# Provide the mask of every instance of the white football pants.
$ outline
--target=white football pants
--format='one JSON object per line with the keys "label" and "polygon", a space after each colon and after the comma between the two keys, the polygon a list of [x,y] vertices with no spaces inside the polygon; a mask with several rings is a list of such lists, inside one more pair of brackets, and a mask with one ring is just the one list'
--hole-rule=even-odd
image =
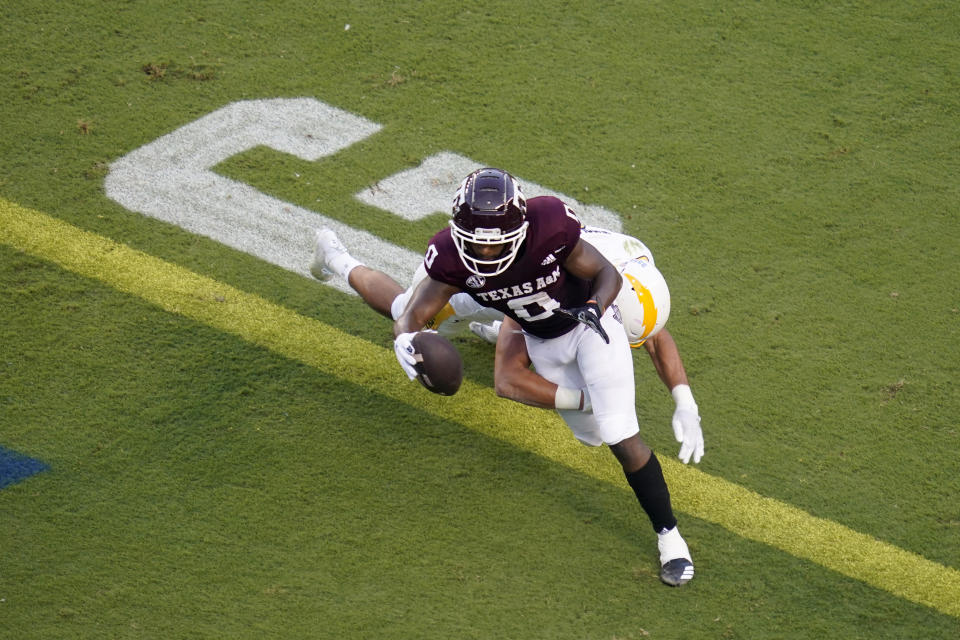
{"label": "white football pants", "polygon": [[588,389],[593,407],[592,412],[565,410],[558,411],[577,439],[587,445],[594,446],[616,444],[639,432],[635,408],[635,383],[633,373],[633,356],[615,305],[611,305],[600,320],[611,341],[607,345],[597,332],[581,324],[563,336],[551,339],[543,339],[525,334],[527,349],[537,373],[559,386],[576,389]]}

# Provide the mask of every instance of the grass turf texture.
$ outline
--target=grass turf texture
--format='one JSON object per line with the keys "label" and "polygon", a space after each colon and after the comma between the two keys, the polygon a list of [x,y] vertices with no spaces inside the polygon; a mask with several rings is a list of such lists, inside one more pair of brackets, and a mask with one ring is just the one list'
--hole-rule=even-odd
{"label": "grass turf texture", "polygon": [[[379,136],[313,166],[258,149],[224,164],[222,172],[297,204],[332,203],[323,209],[419,251],[434,225],[408,225],[352,201],[355,191],[438,150],[454,149],[623,214],[625,227],[651,245],[675,295],[671,329],[680,341],[704,415],[709,447],[703,470],[950,567],[960,567],[957,447],[957,288],[948,267],[957,263],[957,17],[944,5],[779,4],[575,6],[550,13],[535,3],[487,5],[484,12],[425,2],[397,7],[285,3],[266,13],[259,5],[140,3],[111,11],[102,4],[20,3],[0,27],[4,138],[0,142],[0,195],[214,278],[386,347],[386,326],[357,301],[121,208],[102,196],[107,162],[231,100],[308,94],[387,125]],[[819,637],[955,637],[957,621],[694,519],[683,518],[701,573],[688,591],[657,586],[646,525],[621,491],[305,367],[3,248],[3,445],[50,464],[52,471],[4,489],[3,623],[37,637],[114,635],[187,637],[340,634],[580,637]],[[645,436],[660,452],[673,452],[667,400],[645,362],[637,360]],[[489,385],[484,348],[463,342],[471,379]],[[509,72],[481,81],[491,51]]]}

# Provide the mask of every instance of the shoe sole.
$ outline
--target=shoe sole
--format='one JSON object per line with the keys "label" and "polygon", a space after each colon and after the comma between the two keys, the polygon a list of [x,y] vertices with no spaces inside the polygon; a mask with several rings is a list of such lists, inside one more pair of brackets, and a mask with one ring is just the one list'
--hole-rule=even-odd
{"label": "shoe sole", "polygon": [[678,587],[683,585],[690,581],[694,576],[694,568],[692,562],[684,558],[677,558],[668,562],[661,567],[660,578],[663,583],[674,587]]}
{"label": "shoe sole", "polygon": [[320,281],[327,281],[331,279],[334,274],[325,268],[322,267],[318,268],[313,264],[310,269],[311,275],[316,279]]}

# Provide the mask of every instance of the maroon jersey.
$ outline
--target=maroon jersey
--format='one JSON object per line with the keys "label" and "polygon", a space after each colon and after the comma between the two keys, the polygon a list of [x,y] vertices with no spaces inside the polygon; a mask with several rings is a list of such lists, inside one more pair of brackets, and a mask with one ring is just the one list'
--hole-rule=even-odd
{"label": "maroon jersey", "polygon": [[467,293],[481,305],[497,309],[517,321],[526,332],[541,338],[553,338],[568,332],[578,324],[573,319],[552,313],[556,308],[583,306],[589,297],[592,284],[567,272],[562,266],[579,240],[581,223],[564,202],[552,196],[540,196],[527,201],[526,221],[530,222],[525,239],[514,261],[504,273],[496,276],[478,276],[468,270],[459,256],[449,228],[442,230],[432,238],[424,259],[427,274],[435,280],[458,288]]}

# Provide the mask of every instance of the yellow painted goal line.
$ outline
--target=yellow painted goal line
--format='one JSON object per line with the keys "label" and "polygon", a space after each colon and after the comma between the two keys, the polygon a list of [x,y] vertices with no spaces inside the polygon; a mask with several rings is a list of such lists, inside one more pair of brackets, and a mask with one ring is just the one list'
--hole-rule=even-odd
{"label": "yellow painted goal line", "polygon": [[[383,345],[376,345],[271,302],[35,211],[0,198],[0,242],[173,312],[234,335],[352,383],[511,444],[628,491],[621,471],[610,455],[578,445],[553,412],[539,410],[496,398],[492,390],[466,380],[456,397],[439,397],[406,380],[396,364],[385,329]],[[678,510],[719,525],[745,538],[763,543],[906,599],[960,619],[960,572],[842,525],[820,518],[664,456],[662,462]]]}

